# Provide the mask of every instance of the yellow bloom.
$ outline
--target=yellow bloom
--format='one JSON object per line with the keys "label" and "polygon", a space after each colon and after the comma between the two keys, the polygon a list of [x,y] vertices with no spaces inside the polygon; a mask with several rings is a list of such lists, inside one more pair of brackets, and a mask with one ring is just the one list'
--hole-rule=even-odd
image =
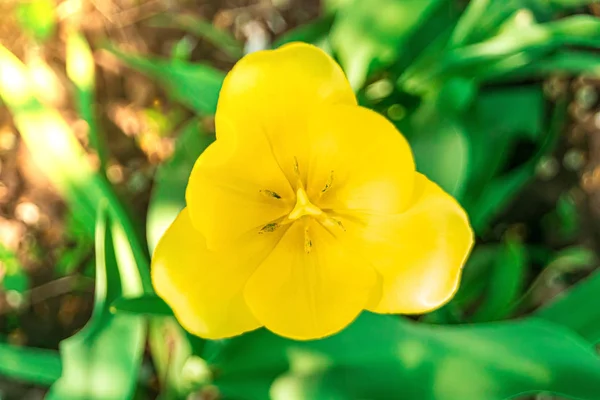
{"label": "yellow bloom", "polygon": [[187,205],[157,245],[152,264],[152,278],[157,293],[170,305],[184,328],[198,336],[215,339],[237,335],[263,326],[280,335],[296,339],[312,339],[334,334],[349,324],[365,309],[378,313],[423,313],[442,306],[457,290],[462,266],[474,240],[467,216],[455,200],[416,170],[409,145],[390,122],[375,112],[358,106],[351,88],[338,64],[318,48],[297,42],[272,51],[261,51],[242,58],[228,75],[221,90],[216,116],[217,140],[198,159],[189,180],[186,195]]}

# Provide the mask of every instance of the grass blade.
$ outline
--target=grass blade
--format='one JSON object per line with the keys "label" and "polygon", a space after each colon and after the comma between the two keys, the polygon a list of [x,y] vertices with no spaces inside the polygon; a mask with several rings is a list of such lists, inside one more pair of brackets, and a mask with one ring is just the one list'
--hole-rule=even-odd
{"label": "grass blade", "polygon": [[64,367],[63,375],[50,389],[47,399],[74,400],[118,400],[132,398],[136,385],[145,343],[146,326],[143,317],[129,314],[116,315],[110,314],[109,305],[121,295],[139,295],[143,293],[142,285],[138,281],[128,278],[133,274],[138,274],[137,268],[133,265],[123,265],[119,263],[116,253],[118,249],[113,218],[109,218],[107,207],[100,207],[96,227],[96,290],[94,307],[91,319],[81,331],[72,337],[61,342],[60,349]]}

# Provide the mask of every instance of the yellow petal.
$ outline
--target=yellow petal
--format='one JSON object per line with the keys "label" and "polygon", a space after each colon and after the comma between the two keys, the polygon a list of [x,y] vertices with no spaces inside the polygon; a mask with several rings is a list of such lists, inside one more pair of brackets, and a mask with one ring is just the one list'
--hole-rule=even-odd
{"label": "yellow petal", "polygon": [[324,108],[310,118],[309,135],[310,149],[308,179],[308,195],[321,209],[346,210],[358,210],[381,213],[394,213],[402,211],[411,199],[414,173],[415,169],[413,157],[408,143],[391,122],[375,112],[365,108],[353,106],[333,106]]}
{"label": "yellow petal", "polygon": [[295,222],[285,234],[279,243],[251,277],[245,289],[245,297],[250,308],[258,320],[270,330],[282,336],[300,340],[315,339],[336,333],[352,322],[368,303],[372,292],[378,290],[378,278],[376,273],[368,264],[358,257],[349,249],[342,247],[340,243],[315,220],[306,219]]}
{"label": "yellow petal", "polygon": [[288,181],[274,159],[265,137],[258,135],[254,140],[241,144],[234,138],[217,140],[198,159],[191,174],[186,192],[186,202],[194,225],[206,239],[208,248],[215,250],[226,248],[238,240],[242,235],[251,233],[256,236],[273,225],[274,221],[288,214],[293,208],[295,195]]}
{"label": "yellow petal", "polygon": [[192,226],[187,210],[185,208],[169,228],[158,244],[152,260],[152,280],[157,294],[170,305],[179,321],[185,329],[194,334],[205,338],[216,339],[237,335],[260,327],[259,323],[253,316],[243,298],[242,289],[251,273],[270,250],[277,239],[274,235],[261,241],[249,241],[235,250],[222,253],[214,253],[207,250],[204,239]]}
{"label": "yellow petal", "polygon": [[315,46],[303,43],[292,43],[275,50],[258,51],[242,58],[227,75],[220,93],[216,116],[216,130],[218,139],[234,136],[251,140],[258,135],[266,135],[272,146],[278,162],[292,182],[294,175],[294,156],[300,158],[301,149],[306,149],[306,120],[311,113],[325,104],[356,104],[356,98],[342,70],[331,57]]}
{"label": "yellow petal", "polygon": [[354,218],[341,218],[348,232],[358,240],[362,240],[363,250],[383,279],[382,297],[378,304],[368,308],[372,311],[380,313],[398,313],[411,314],[428,312],[441,306],[451,299],[458,287],[462,268],[473,244],[473,235],[466,213],[453,198],[421,174],[416,174],[413,202],[404,213],[390,216],[378,215],[354,215]]}

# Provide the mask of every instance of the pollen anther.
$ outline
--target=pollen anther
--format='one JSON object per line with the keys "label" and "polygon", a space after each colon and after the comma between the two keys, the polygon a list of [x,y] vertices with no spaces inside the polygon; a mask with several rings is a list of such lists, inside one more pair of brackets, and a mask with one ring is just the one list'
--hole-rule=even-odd
{"label": "pollen anther", "polygon": [[274,232],[278,227],[279,229],[279,224],[277,223],[270,223],[264,226],[263,226],[259,232],[259,234]]}
{"label": "pollen anther", "polygon": [[305,230],[305,236],[304,249],[306,254],[308,254],[311,252],[312,246],[312,241],[309,236],[308,232],[308,228],[306,229]]}
{"label": "pollen anther", "polygon": [[277,193],[273,191],[269,190],[259,190],[261,191],[259,192],[268,197],[271,197],[277,199],[281,199],[281,196]]}
{"label": "pollen anther", "polygon": [[331,171],[329,178],[324,187],[321,191],[321,193],[325,193],[331,186],[333,182],[333,177],[334,171]]}

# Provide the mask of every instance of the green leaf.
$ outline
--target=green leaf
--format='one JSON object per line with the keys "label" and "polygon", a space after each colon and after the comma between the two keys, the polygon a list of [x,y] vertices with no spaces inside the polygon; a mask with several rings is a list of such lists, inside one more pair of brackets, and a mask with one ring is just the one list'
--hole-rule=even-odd
{"label": "green leaf", "polygon": [[0,288],[4,289],[4,291],[15,291],[19,293],[22,293],[29,289],[30,283],[29,277],[23,268],[14,252],[8,249],[0,243]]}
{"label": "green leaf", "polygon": [[284,339],[262,330],[231,339],[221,352],[214,367],[220,369],[215,383],[226,398],[262,399],[267,398],[291,400],[299,399],[386,399],[393,398],[427,400],[502,400],[522,393],[544,391],[584,399],[594,400],[600,397],[600,360],[589,344],[576,335],[560,326],[534,318],[519,321],[462,326],[429,326],[394,317],[364,313],[352,325],[333,337],[309,342],[298,342]]}
{"label": "green leaf", "polygon": [[547,22],[553,19],[558,12],[568,11],[591,3],[595,0],[521,0],[509,1],[471,0],[461,19],[455,28],[450,42],[454,48],[467,44],[471,44],[488,39],[498,33],[499,29],[512,17],[519,13],[523,14],[532,13],[535,20],[541,22]]}
{"label": "green leaf", "polygon": [[539,296],[539,292],[555,288],[562,283],[564,276],[570,273],[581,272],[592,270],[598,261],[597,257],[594,251],[584,247],[574,246],[562,250],[553,256],[519,301],[518,307],[520,312],[528,312],[532,307],[538,307],[545,298]]}
{"label": "green leaf", "polygon": [[120,257],[116,254],[129,243],[119,243],[123,238],[121,227],[108,216],[105,207],[100,207],[98,215],[98,221],[96,227],[96,287],[94,308],[91,319],[85,327],[75,335],[61,342],[60,349],[63,365],[63,375],[50,389],[47,399],[73,400],[111,400],[131,399],[135,390],[145,344],[146,325],[142,316],[127,314],[113,315],[109,310],[109,305],[120,296],[138,296],[144,293],[136,264],[119,262],[126,257]]}
{"label": "green leaf", "polygon": [[78,220],[88,233],[92,235],[95,222],[95,211],[98,202],[103,196],[103,184],[87,162],[84,150],[75,137],[70,128],[57,111],[44,105],[35,97],[34,92],[29,83],[30,78],[24,65],[4,47],[0,46],[0,96],[13,115],[15,123],[22,137],[38,166],[50,176],[53,182],[69,200]]}
{"label": "green leaf", "polygon": [[590,5],[597,2],[597,0],[529,0],[532,4],[538,7],[543,7],[551,12],[555,13],[563,11],[571,11],[575,9]]}
{"label": "green leaf", "polygon": [[465,43],[472,31],[480,22],[481,17],[484,15],[492,0],[473,0],[469,2],[465,11],[456,25],[452,33],[449,43],[450,46],[455,47],[459,46]]}
{"label": "green leaf", "polygon": [[446,191],[460,200],[465,187],[470,160],[469,155],[469,145],[463,125],[459,120],[439,113],[437,109],[428,109],[432,104],[428,104],[413,116],[412,126],[407,136],[414,154],[417,170],[438,184]]}
{"label": "green leaf", "polygon": [[0,97],[14,117],[14,121],[28,149],[39,168],[46,174],[66,199],[75,218],[87,235],[93,236],[97,210],[101,201],[107,200],[110,211],[115,214],[129,239],[136,262],[140,269],[143,284],[147,291],[152,291],[149,276],[147,255],[130,218],[107,180],[95,171],[90,164],[86,153],[69,126],[57,110],[42,104],[36,97],[33,89],[29,83],[31,79],[24,65],[4,47],[0,45]]}
{"label": "green leaf", "polygon": [[73,30],[67,31],[66,46],[66,69],[68,77],[75,85],[76,104],[78,112],[82,119],[86,121],[88,125],[88,131],[87,136],[89,140],[89,146],[98,156],[100,163],[100,171],[106,171],[107,155],[106,143],[101,140],[99,126],[97,120],[95,106],[95,63],[92,51],[88,42],[83,34]]}
{"label": "green leaf", "polygon": [[328,34],[333,24],[334,19],[334,15],[325,15],[325,16],[318,18],[312,22],[302,25],[286,33],[273,42],[273,48],[277,48],[285,44],[292,42],[304,42],[314,44],[318,43],[321,40]]}
{"label": "green leaf", "polygon": [[59,355],[57,351],[23,347],[19,347],[3,343],[0,343],[0,375],[13,379],[29,382],[42,385],[49,385],[53,383],[60,377],[62,369]]}
{"label": "green leaf", "polygon": [[172,316],[173,314],[171,309],[162,299],[155,295],[145,295],[138,297],[119,297],[112,303],[110,309],[113,314],[121,313],[123,312],[133,314],[157,316]]}
{"label": "green leaf", "polygon": [[448,4],[448,0],[375,0],[369,1],[353,0],[339,9],[330,34],[330,41],[352,85],[356,89],[362,87],[369,72],[376,68],[389,65],[395,62],[405,47],[406,42],[414,31],[429,18],[432,13],[437,10],[444,10],[443,6]]}
{"label": "green leaf", "polygon": [[600,19],[590,16],[580,15],[542,24],[533,24],[509,30],[485,41],[449,51],[439,65],[440,74],[450,74],[457,73],[471,75],[471,68],[510,56],[521,52],[542,51],[546,53],[564,46],[579,46],[600,47]]}
{"label": "green leaf", "polygon": [[517,301],[522,294],[527,266],[527,256],[525,248],[522,243],[515,239],[509,237],[497,257],[493,265],[487,278],[488,284],[482,302],[470,320],[477,322],[493,321],[503,319],[511,315],[517,305]]}
{"label": "green leaf", "polygon": [[183,371],[186,363],[192,355],[192,346],[187,338],[186,333],[176,320],[172,318],[161,317],[151,319],[149,328],[150,336],[149,341],[156,370],[160,381],[161,389],[161,399],[169,400],[186,398],[194,387],[193,382],[190,382],[189,376]]}
{"label": "green leaf", "polygon": [[141,72],[151,78],[158,81],[173,98],[200,114],[214,114],[220,89],[225,75],[221,72],[207,65],[196,63],[191,63],[179,60],[164,60],[156,58],[145,58],[124,53],[116,48],[109,46],[107,49],[114,54],[128,66]]}
{"label": "green leaf", "polygon": [[150,252],[154,250],[159,240],[178,214],[185,206],[185,191],[189,177],[195,162],[200,155],[214,140],[214,136],[203,131],[199,120],[194,119],[183,128],[177,141],[174,153],[171,159],[159,167],[155,177],[155,181],[147,216],[147,239]]}
{"label": "green leaf", "polygon": [[[480,184],[483,190],[476,192],[472,188],[470,197],[465,203],[465,207],[468,211],[473,229],[477,232],[482,232],[490,220],[495,217],[505,204],[511,200],[534,176],[536,167],[543,156],[553,149],[563,127],[567,111],[567,106],[564,99],[559,99],[554,106],[549,125],[535,154],[521,166],[499,177],[492,179],[479,176]],[[495,149],[485,153],[492,157],[493,152],[503,148],[500,141]],[[488,168],[483,159],[477,168]],[[531,108],[532,113],[536,112],[536,108]],[[531,123],[531,127],[536,126]]]}
{"label": "green leaf", "polygon": [[511,68],[507,71],[503,69],[492,69],[487,72],[489,78],[513,79],[534,78],[541,78],[557,74],[576,75],[581,74],[595,76],[600,75],[600,57],[592,51],[574,50],[566,49],[568,50],[562,50],[519,68]]}
{"label": "green leaf", "polygon": [[536,316],[552,322],[566,326],[575,331],[583,337],[593,343],[600,342],[600,309],[596,306],[598,299],[598,293],[600,293],[600,273],[597,272],[592,275],[573,287],[568,291],[557,296],[555,300],[537,311]]}
{"label": "green leaf", "polygon": [[[467,111],[465,121],[471,150],[470,154],[471,162],[469,173],[469,181],[464,204],[468,211],[477,213],[479,207],[486,207],[490,205],[480,200],[481,194],[494,179],[506,164],[515,144],[520,140],[526,139],[534,143],[538,142],[543,136],[545,130],[544,122],[547,117],[545,110],[545,101],[542,90],[541,85],[536,85],[500,88],[482,91],[473,103],[471,108]],[[514,175],[513,186],[520,188],[523,181],[532,175],[525,173]],[[501,181],[500,185],[502,189],[508,190],[511,185],[503,186],[506,181]],[[502,202],[504,196],[496,200]],[[478,229],[482,224],[476,223]],[[529,173],[533,172],[528,168]]]}
{"label": "green leaf", "polygon": [[56,12],[55,14],[56,5],[54,0],[27,0],[19,2],[16,11],[17,18],[23,30],[29,35],[35,39],[40,41],[44,41],[50,38],[54,33],[56,29]]}
{"label": "green leaf", "polygon": [[495,217],[503,208],[507,204],[518,194],[533,177],[535,170],[532,164],[528,163],[515,171],[495,179],[487,185],[477,201],[477,205],[467,209],[473,210],[469,213],[473,229],[477,232],[482,232],[485,228],[491,219]]}
{"label": "green leaf", "polygon": [[163,13],[150,21],[150,25],[154,27],[160,27],[180,29],[204,39],[211,43],[235,60],[239,59],[243,54],[243,46],[235,38],[232,34],[224,30],[218,28],[209,22],[199,17],[188,14],[179,14]]}

